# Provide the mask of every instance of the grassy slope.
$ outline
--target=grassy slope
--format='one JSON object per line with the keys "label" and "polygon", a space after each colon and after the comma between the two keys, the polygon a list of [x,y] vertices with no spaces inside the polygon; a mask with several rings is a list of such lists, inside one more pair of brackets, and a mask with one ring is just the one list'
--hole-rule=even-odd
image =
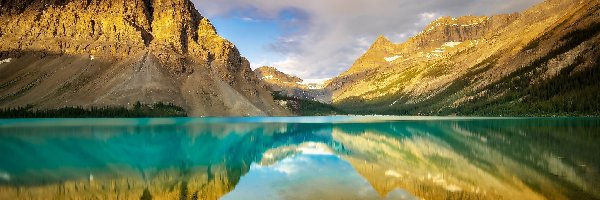
{"label": "grassy slope", "polygon": [[[337,104],[341,108],[355,114],[370,114],[413,115],[463,115],[498,116],[579,116],[600,115],[600,103],[597,99],[600,92],[600,58],[597,56],[590,61],[580,57],[575,63],[561,70],[557,76],[540,83],[532,83],[532,79],[536,77],[544,66],[552,59],[571,50],[586,41],[591,39],[600,33],[600,23],[595,22],[584,29],[573,30],[560,37],[561,44],[545,55],[537,59],[528,66],[523,67],[500,80],[484,88],[469,92],[469,84],[478,78],[478,75],[494,67],[501,67],[496,64],[498,56],[493,56],[474,67],[469,73],[459,78],[444,90],[429,99],[415,103],[408,104],[409,96],[401,93],[367,101],[359,98],[353,98]],[[464,96],[476,94],[486,90],[486,95],[467,101],[456,107],[450,106],[454,101]],[[548,37],[543,36],[531,42],[525,50],[538,48],[536,47]],[[576,72],[575,67],[585,62],[593,62],[593,66]],[[359,104],[365,106],[355,106]]]}

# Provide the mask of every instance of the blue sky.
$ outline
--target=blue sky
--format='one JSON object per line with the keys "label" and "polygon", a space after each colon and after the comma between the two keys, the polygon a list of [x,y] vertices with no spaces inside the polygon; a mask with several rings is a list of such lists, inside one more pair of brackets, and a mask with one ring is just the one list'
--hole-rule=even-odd
{"label": "blue sky", "polygon": [[321,79],[333,77],[348,69],[359,56],[363,54],[377,37],[382,34],[395,42],[401,42],[414,35],[432,21],[442,16],[489,15],[521,11],[542,0],[367,0],[224,0],[192,0],[202,15],[208,17],[221,35],[234,43],[245,57],[250,61],[253,68],[266,65],[275,67],[284,72],[298,76],[304,79]]}
{"label": "blue sky", "polygon": [[[388,197],[381,198],[379,193],[375,190],[371,184],[356,171],[351,164],[335,155],[317,155],[301,154],[291,156],[283,159],[269,166],[265,166],[254,163],[250,166],[250,171],[242,177],[234,190],[222,197],[223,200],[240,199],[269,199],[273,200],[288,199],[294,199],[294,197],[302,197],[306,199],[352,199],[359,197],[366,199],[417,199],[405,191],[397,189],[385,195]],[[313,187],[318,184],[321,187]]]}
{"label": "blue sky", "polygon": [[253,67],[259,67],[255,65],[266,65],[271,60],[279,60],[284,59],[284,55],[268,49],[269,44],[276,40],[282,33],[281,27],[273,20],[263,20],[259,21],[248,18],[234,17],[216,17],[210,20],[216,28],[220,35],[226,38],[235,44],[236,44],[242,55],[246,57],[252,61]]}

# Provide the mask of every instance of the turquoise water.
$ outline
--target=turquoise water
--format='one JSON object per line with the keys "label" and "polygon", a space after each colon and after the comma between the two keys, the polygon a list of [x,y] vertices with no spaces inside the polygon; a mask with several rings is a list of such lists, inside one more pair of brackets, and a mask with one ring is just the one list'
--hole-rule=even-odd
{"label": "turquoise water", "polygon": [[398,117],[369,116],[363,117],[231,118],[115,119],[34,119],[0,120],[0,199],[261,199],[600,199],[600,118],[474,118]]}

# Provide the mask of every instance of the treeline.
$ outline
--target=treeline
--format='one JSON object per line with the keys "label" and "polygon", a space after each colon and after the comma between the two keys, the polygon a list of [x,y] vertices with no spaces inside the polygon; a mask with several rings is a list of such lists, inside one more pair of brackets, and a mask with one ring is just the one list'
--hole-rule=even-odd
{"label": "treeline", "polygon": [[[600,86],[597,81],[600,80],[600,66],[595,66],[590,69],[579,71],[574,71],[576,66],[584,61],[579,61],[561,71],[556,77],[541,83],[529,86],[513,84],[518,86],[519,90],[512,90],[509,94],[497,99],[485,101],[473,101],[459,107],[458,111],[466,114],[487,115],[521,115],[552,116],[556,115],[563,116],[600,116],[600,103],[598,100],[598,94],[600,94]],[[600,59],[597,58],[596,62],[599,63]]]}
{"label": "treeline", "polygon": [[171,103],[167,104],[161,102],[153,104],[143,104],[137,101],[132,108],[114,106],[82,108],[84,107],[67,107],[56,109],[44,109],[46,110],[34,109],[31,105],[23,107],[4,109],[0,110],[0,118],[131,118],[154,117],[185,117],[187,114],[184,109]]}
{"label": "treeline", "polygon": [[278,92],[274,92],[273,95],[274,100],[287,101],[286,107],[297,115],[304,116],[315,116],[336,115],[343,115],[348,113],[331,105],[312,100],[297,98],[284,95]]}
{"label": "treeline", "polygon": [[[580,65],[584,60],[578,60],[570,66],[566,67],[553,78],[532,85],[531,81],[535,68],[525,71],[516,72],[514,76],[507,78],[476,92],[487,91],[484,95],[472,100],[468,100],[455,107],[448,106],[450,102],[462,97],[461,90],[468,86],[464,80],[470,79],[460,79],[451,84],[446,90],[427,100],[413,104],[406,103],[409,97],[396,96],[374,102],[361,102],[357,100],[350,102],[346,102],[343,108],[355,114],[369,114],[373,113],[395,115],[438,115],[483,116],[600,116],[600,103],[598,99],[600,92],[600,65],[600,58],[595,58],[596,65],[576,72],[575,67]],[[527,77],[523,74],[533,74]],[[390,106],[395,100],[396,104]]]}
{"label": "treeline", "polygon": [[[459,107],[458,111],[465,114],[488,115],[525,115],[548,116],[558,115],[563,116],[600,116],[600,103],[598,100],[598,94],[600,94],[600,57],[595,57],[587,59],[582,57],[577,57],[572,64],[562,69],[555,77],[540,83],[532,84],[530,80],[535,78],[536,70],[554,58],[569,51],[590,38],[600,32],[600,23],[596,23],[586,29],[580,30],[576,30],[566,35],[561,38],[565,43],[544,56],[536,60],[530,65],[519,70],[490,87],[491,94],[501,93],[501,91],[510,91],[509,93],[500,98],[495,99],[491,97],[481,98],[485,101],[478,100],[470,101],[464,105]],[[590,68],[577,70],[575,69],[586,62],[590,62],[595,63]]]}

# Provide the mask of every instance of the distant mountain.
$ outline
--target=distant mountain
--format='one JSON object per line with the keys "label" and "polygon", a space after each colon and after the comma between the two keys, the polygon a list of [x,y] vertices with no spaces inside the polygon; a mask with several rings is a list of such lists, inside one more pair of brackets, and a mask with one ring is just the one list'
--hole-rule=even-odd
{"label": "distant mountain", "polygon": [[331,105],[330,104],[331,92],[323,87],[323,84],[315,83],[308,83],[296,76],[286,74],[276,69],[275,67],[264,66],[253,70],[256,75],[268,88],[271,91],[276,102],[283,106],[296,115],[304,116],[323,115],[334,115],[347,114],[347,113]]}
{"label": "distant mountain", "polygon": [[306,88],[302,84],[303,80],[296,76],[286,74],[280,71],[273,67],[265,66],[253,70],[257,77],[272,86],[275,86],[281,88],[291,88],[289,87],[298,88]]}
{"label": "distant mountain", "polygon": [[90,0],[86,1],[64,0],[5,0],[0,2],[0,108],[20,107],[30,105],[34,109],[50,109],[68,106],[96,107],[111,106],[130,106],[139,101],[145,104],[161,102],[173,104],[182,107],[192,116],[213,115],[279,115],[289,113],[285,109],[276,104],[249,67],[249,62],[241,56],[235,45],[219,36],[210,22],[197,11],[190,0],[129,0],[125,1],[109,0]]}
{"label": "distant mountain", "polygon": [[350,69],[327,83],[326,89],[332,92],[332,104],[354,113],[364,113],[425,115],[600,115],[600,103],[597,99],[600,91],[600,2],[596,0],[548,0],[522,12],[506,15],[488,16],[443,17],[436,20],[415,36],[400,44],[395,44],[383,36],[379,37],[367,52],[358,59]]}
{"label": "distant mountain", "polygon": [[264,82],[273,91],[285,96],[295,97],[296,98],[312,100],[322,102],[330,102],[330,92],[323,89],[323,85],[318,83],[307,83],[302,79],[296,76],[286,74],[276,69],[275,67],[264,66],[254,70],[254,72],[258,78]]}

